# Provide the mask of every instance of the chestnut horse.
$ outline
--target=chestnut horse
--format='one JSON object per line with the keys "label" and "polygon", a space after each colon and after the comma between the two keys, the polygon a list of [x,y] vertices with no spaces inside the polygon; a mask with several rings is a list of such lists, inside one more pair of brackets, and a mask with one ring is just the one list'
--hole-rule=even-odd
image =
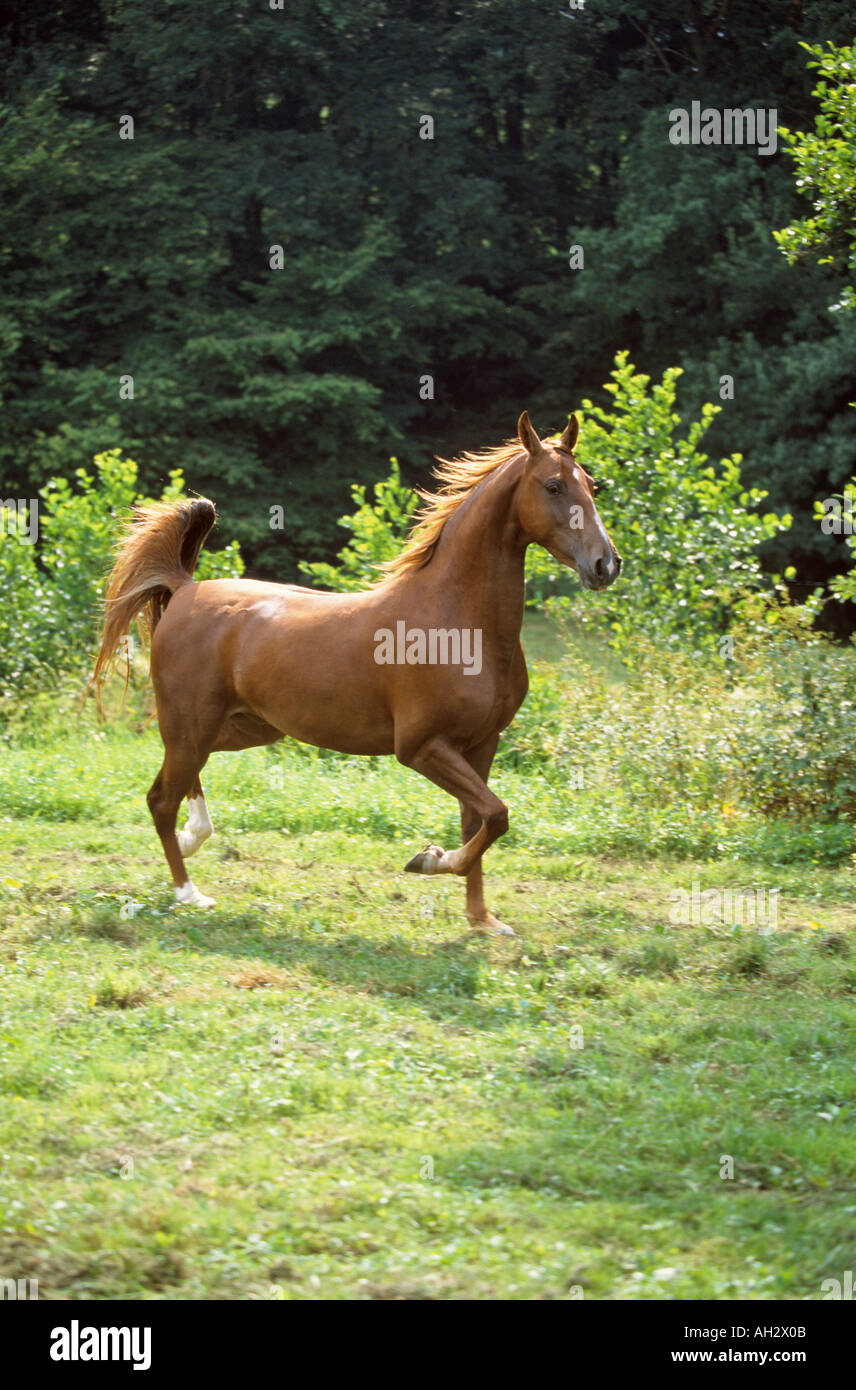
{"label": "chestnut horse", "polygon": [[[529,543],[541,544],[559,562],[574,569],[587,589],[603,589],[617,578],[621,560],[595,509],[593,481],[573,456],[579,424],[573,415],[560,437],[541,441],[525,411],[518,424],[518,439],[495,449],[440,462],[438,494],[429,496],[405,547],[374,586],[357,593],[328,593],[290,585],[239,579],[192,581],[199,550],[216,517],[214,505],[204,498],[139,507],[123,533],[107,588],[105,622],[94,674],[97,684],[136,616],[151,639],[151,672],[165,757],[147,800],[181,903],[213,905],[191,882],[184,862],[213,831],[199,776],[211,752],[270,744],[286,736],[348,754],[391,754],[460,801],[463,847],[449,851],[430,844],[405,866],[410,872],[465,876],[467,919],[476,930],[513,935],[484,905],[481,856],[508,828],[508,809],[486,784],[500,733],[511,721],[529,689],[520,637],[524,606],[524,559]],[[176,834],[177,814],[185,796],[189,807],[187,826]]]}

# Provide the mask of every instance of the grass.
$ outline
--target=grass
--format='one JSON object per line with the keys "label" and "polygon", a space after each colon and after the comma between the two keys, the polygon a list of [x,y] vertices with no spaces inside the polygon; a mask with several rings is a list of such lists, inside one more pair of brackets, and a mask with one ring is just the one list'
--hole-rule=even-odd
{"label": "grass", "polygon": [[[488,857],[489,905],[520,934],[511,942],[467,933],[459,881],[405,876],[401,865],[428,840],[453,841],[458,819],[448,798],[388,761],[335,759],[292,750],[214,757],[204,779],[218,833],[193,860],[193,878],[219,901],[211,913],[175,907],[143,797],[160,759],[155,734],[81,727],[58,741],[45,725],[39,745],[6,749],[0,793],[0,1274],[38,1279],[43,1298],[631,1298],[821,1298],[821,1281],[855,1265],[856,970],[850,866],[819,862],[806,826],[798,863],[754,821],[743,826],[742,861],[729,840],[734,818],[722,818],[710,855],[626,853],[657,820],[652,807],[634,809],[637,839],[619,834],[634,808],[607,817],[589,794],[504,767],[496,784],[511,806],[513,834]],[[767,935],[746,927],[673,925],[669,892],[701,887],[780,887],[778,930]]]}

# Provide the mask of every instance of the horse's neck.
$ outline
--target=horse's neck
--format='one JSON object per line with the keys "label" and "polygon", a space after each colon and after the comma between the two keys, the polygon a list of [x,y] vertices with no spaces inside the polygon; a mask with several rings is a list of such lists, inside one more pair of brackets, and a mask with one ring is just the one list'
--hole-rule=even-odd
{"label": "horse's neck", "polygon": [[523,465],[523,455],[491,473],[461,505],[445,526],[425,574],[437,591],[448,593],[453,589],[457,602],[467,610],[469,625],[479,628],[502,644],[519,641],[524,609],[524,579],[526,540],[517,522],[513,502]]}

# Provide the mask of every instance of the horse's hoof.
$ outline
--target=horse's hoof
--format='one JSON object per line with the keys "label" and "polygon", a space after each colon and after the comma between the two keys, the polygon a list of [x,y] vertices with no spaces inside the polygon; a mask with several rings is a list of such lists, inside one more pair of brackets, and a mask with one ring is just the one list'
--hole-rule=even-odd
{"label": "horse's hoof", "polygon": [[485,918],[475,918],[468,916],[468,921],[471,929],[485,934],[516,938],[516,933],[508,926],[492,916],[489,912]]}
{"label": "horse's hoof", "polygon": [[205,909],[215,906],[215,900],[202,894],[189,879],[186,883],[175,889],[176,898],[179,905],[190,905]]}
{"label": "horse's hoof", "polygon": [[434,845],[429,845],[426,849],[414,856],[405,866],[405,871],[424,874],[437,874],[440,861],[443,857],[444,853],[443,849]]}

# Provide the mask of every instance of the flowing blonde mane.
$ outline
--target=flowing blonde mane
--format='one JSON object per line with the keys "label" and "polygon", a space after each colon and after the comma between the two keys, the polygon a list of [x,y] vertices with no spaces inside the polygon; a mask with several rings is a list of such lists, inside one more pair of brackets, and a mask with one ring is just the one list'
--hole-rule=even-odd
{"label": "flowing blonde mane", "polygon": [[414,524],[403,549],[397,556],[379,566],[385,577],[395,576],[422,568],[431,557],[447,522],[483,480],[523,451],[519,439],[515,437],[496,447],[474,452],[465,451],[453,460],[438,458],[432,475],[442,484],[436,493],[416,489],[424,504],[416,514]]}
{"label": "flowing blonde mane", "polygon": [[[402,550],[397,556],[380,566],[386,577],[417,570],[425,565],[431,557],[447,522],[483,480],[523,451],[520,440],[515,437],[493,448],[472,452],[466,451],[452,460],[438,459],[432,474],[441,484],[436,493],[416,489],[424,504],[416,514],[415,523]],[[556,447],[559,443],[559,435],[541,441]]]}

